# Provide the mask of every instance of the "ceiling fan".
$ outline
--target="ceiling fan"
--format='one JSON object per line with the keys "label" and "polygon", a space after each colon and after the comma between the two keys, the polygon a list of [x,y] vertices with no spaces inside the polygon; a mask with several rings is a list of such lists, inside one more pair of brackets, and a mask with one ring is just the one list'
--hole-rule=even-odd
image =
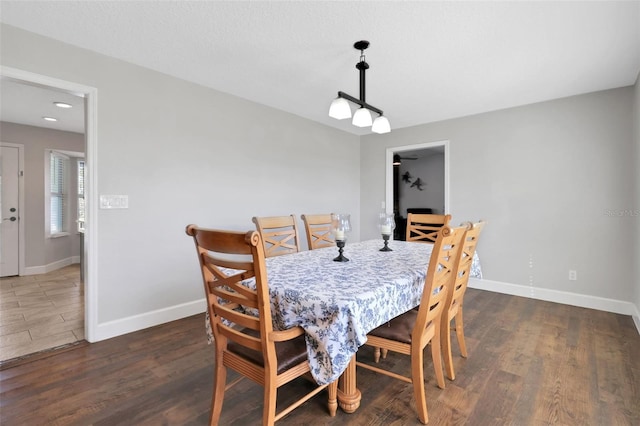
{"label": "ceiling fan", "polygon": [[396,166],[400,165],[401,164],[401,160],[416,160],[419,158],[415,157],[401,157],[400,155],[396,154],[394,154],[393,159],[393,165]]}

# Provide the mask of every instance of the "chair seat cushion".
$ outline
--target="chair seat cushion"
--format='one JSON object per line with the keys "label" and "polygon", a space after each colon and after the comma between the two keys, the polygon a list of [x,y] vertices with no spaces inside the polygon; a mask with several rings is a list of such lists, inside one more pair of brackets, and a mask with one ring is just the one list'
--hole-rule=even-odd
{"label": "chair seat cushion", "polygon": [[413,310],[413,309],[392,319],[388,322],[378,327],[370,332],[369,335],[409,344],[410,344],[412,340],[411,337],[418,313],[418,310]]}
{"label": "chair seat cushion", "polygon": [[[276,373],[280,374],[297,365],[307,360],[307,350],[305,340],[305,336],[301,335],[291,340],[275,343],[276,353],[278,364]],[[241,356],[264,368],[264,360],[262,352],[253,350],[229,340],[227,350]],[[260,336],[256,330],[244,330],[245,333],[256,337]]]}

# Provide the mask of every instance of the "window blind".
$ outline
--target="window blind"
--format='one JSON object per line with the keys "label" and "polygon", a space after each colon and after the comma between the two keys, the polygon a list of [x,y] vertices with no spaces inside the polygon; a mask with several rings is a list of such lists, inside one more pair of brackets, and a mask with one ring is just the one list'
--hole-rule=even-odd
{"label": "window blind", "polygon": [[78,231],[84,231],[85,217],[85,199],[84,186],[85,164],[85,160],[78,160],[77,165],[77,175],[78,180],[77,184],[78,190],[78,209],[77,213],[78,227]]}
{"label": "window blind", "polygon": [[50,233],[55,234],[67,231],[67,222],[66,211],[67,203],[68,183],[67,179],[69,158],[53,150],[50,155]]}

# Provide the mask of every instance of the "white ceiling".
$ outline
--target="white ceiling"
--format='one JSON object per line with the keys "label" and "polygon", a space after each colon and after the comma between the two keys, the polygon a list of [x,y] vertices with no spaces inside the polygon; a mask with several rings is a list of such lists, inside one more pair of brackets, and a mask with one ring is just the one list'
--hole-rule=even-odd
{"label": "white ceiling", "polygon": [[[368,39],[372,46],[365,52],[370,68],[367,72],[367,102],[384,111],[394,129],[589,92],[632,85],[640,72],[640,1],[473,2],[273,1],[78,1],[52,2],[3,0],[0,4],[0,21],[5,23],[245,98],[356,134],[367,134],[371,130],[354,128],[347,120],[339,121],[327,117],[330,102],[340,90],[359,97],[357,62],[360,53],[352,47],[355,40]],[[3,94],[3,103],[12,104],[15,100]]]}
{"label": "white ceiling", "polygon": [[[0,79],[0,120],[8,122],[68,131],[79,133],[84,133],[84,98],[58,91],[19,83],[5,79]],[[73,107],[69,109],[65,109],[55,106],[53,102],[65,102]],[[43,117],[57,118],[57,122],[46,121]]]}

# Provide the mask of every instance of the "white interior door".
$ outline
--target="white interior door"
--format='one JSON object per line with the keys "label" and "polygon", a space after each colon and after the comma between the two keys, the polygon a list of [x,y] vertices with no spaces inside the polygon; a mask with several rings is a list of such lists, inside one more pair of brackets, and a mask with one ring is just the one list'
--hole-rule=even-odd
{"label": "white interior door", "polygon": [[19,223],[20,219],[19,202],[19,149],[16,147],[0,146],[0,190],[1,194],[0,199],[0,208],[2,220],[0,228],[0,277],[19,275]]}

